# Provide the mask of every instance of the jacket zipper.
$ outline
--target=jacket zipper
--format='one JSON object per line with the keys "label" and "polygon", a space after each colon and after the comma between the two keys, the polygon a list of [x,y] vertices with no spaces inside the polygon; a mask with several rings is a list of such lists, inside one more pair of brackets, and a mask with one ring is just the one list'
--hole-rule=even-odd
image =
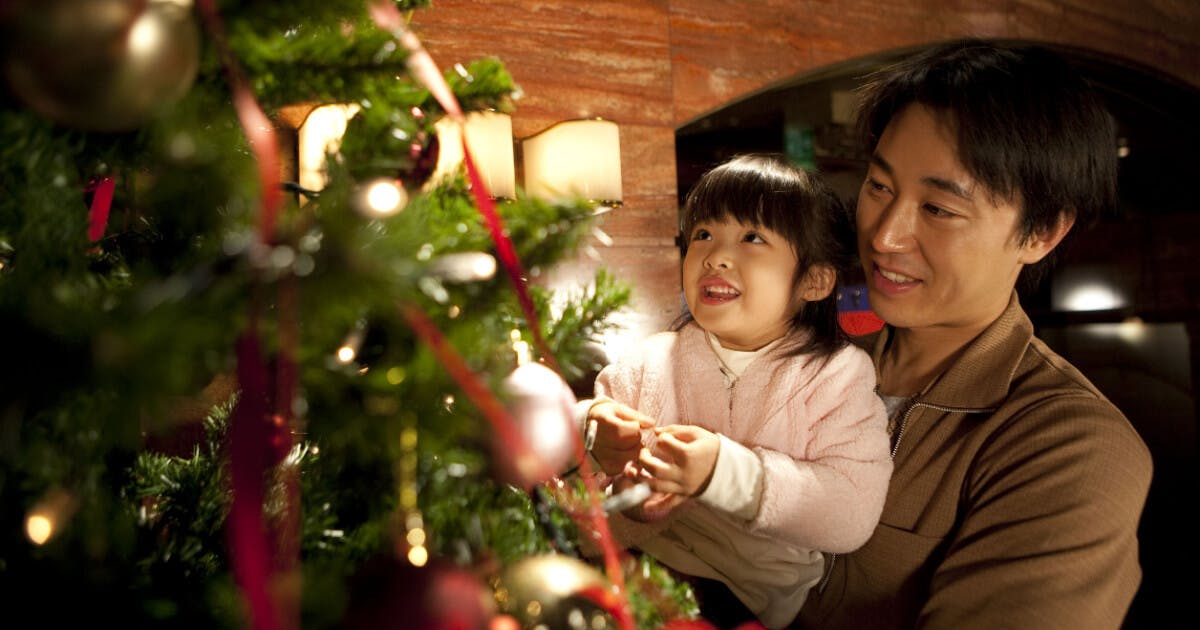
{"label": "jacket zipper", "polygon": [[728,393],[728,408],[731,413],[733,410],[733,392],[735,387],[740,379],[733,375],[732,371],[722,365],[720,368],[718,368],[725,380]]}
{"label": "jacket zipper", "polygon": [[[915,401],[906,409],[901,418],[900,424],[897,430],[897,436],[890,453],[890,458],[894,459],[901,443],[910,414],[916,407],[924,407],[945,412],[974,413],[985,413],[995,411],[996,408],[984,408],[950,407]],[[831,578],[834,565],[839,554],[830,554],[824,575],[817,587],[817,592],[823,592]]]}
{"label": "jacket zipper", "polygon": [[896,441],[891,450],[891,456],[894,461],[894,459],[904,435],[904,433],[910,413],[918,407],[924,407],[944,412],[963,413],[987,413],[996,411],[996,407],[986,408],[952,407],[917,401],[910,405],[903,415],[901,419],[900,425],[897,430],[897,436]]}

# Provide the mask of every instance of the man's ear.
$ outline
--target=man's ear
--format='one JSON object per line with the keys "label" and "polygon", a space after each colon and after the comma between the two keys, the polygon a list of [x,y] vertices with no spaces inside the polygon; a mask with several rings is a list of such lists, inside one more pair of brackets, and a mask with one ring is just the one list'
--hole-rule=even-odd
{"label": "man's ear", "polygon": [[1074,225],[1075,217],[1066,213],[1061,213],[1055,224],[1042,231],[1031,234],[1021,246],[1022,252],[1018,262],[1028,265],[1036,263],[1050,253],[1062,240]]}
{"label": "man's ear", "polygon": [[836,271],[830,265],[813,265],[807,271],[799,286],[799,297],[808,302],[818,301],[825,298],[833,291],[836,281]]}

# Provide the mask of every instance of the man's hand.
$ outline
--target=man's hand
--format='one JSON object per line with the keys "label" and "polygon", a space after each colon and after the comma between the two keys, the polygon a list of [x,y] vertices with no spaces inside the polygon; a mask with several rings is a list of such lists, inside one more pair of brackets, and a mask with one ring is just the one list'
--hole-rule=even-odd
{"label": "man's hand", "polygon": [[596,434],[591,453],[603,471],[607,474],[615,476],[621,473],[627,463],[636,459],[642,447],[642,430],[652,428],[656,424],[653,419],[626,405],[612,401],[602,401],[592,406],[588,412],[588,423],[596,422]]}
{"label": "man's hand", "polygon": [[650,484],[651,489],[660,493],[670,493],[691,497],[702,493],[712,477],[720,447],[720,438],[714,433],[700,427],[688,425],[671,425],[655,429],[657,440],[653,450],[642,448],[639,455],[640,478]]}

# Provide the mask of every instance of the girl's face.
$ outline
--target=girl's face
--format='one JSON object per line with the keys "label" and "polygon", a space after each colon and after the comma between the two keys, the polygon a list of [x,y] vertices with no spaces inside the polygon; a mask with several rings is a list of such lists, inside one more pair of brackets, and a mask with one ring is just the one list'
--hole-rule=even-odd
{"label": "girl's face", "polygon": [[724,348],[747,351],[756,350],[786,334],[793,318],[803,303],[793,286],[798,260],[789,242],[781,235],[764,227],[743,224],[731,219],[698,223],[692,230],[682,269],[682,281],[687,305],[696,322],[714,335]]}

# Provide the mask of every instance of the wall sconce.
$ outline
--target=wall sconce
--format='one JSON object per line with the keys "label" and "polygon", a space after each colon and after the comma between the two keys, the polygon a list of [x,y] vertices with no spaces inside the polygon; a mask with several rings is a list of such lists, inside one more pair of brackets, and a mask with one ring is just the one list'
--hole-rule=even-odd
{"label": "wall sconce", "polygon": [[[522,141],[525,190],[528,195],[550,201],[563,201],[576,197],[582,197],[600,206],[619,207],[623,200],[621,174],[619,128],[615,122],[596,118],[564,121]],[[465,129],[467,142],[480,175],[493,198],[512,199],[517,196],[511,116],[493,111],[478,111],[468,113],[462,127],[447,117],[435,123],[438,140],[438,161],[426,187],[435,185],[459,172],[463,158],[461,134]],[[325,166],[326,154],[337,152],[349,121],[361,108],[356,104],[331,104],[314,108],[305,118],[297,133],[297,177],[300,188],[319,192],[328,182]]]}
{"label": "wall sconce", "polygon": [[[492,111],[478,111],[467,114],[464,129],[473,160],[492,198],[515,198],[515,168],[511,117],[506,114]],[[438,140],[438,161],[433,174],[429,180],[431,186],[453,175],[458,171],[463,160],[460,126],[445,116],[436,125]]]}
{"label": "wall sconce", "polygon": [[563,200],[580,195],[598,205],[619,206],[622,201],[619,131],[616,123],[601,119],[585,119],[560,122],[522,142],[525,189],[529,195],[549,200]]}
{"label": "wall sconce", "polygon": [[360,109],[359,104],[329,104],[314,108],[307,116],[299,127],[297,133],[297,177],[299,185],[306,190],[321,191],[329,181],[325,168],[326,154],[338,151],[349,121]]}

